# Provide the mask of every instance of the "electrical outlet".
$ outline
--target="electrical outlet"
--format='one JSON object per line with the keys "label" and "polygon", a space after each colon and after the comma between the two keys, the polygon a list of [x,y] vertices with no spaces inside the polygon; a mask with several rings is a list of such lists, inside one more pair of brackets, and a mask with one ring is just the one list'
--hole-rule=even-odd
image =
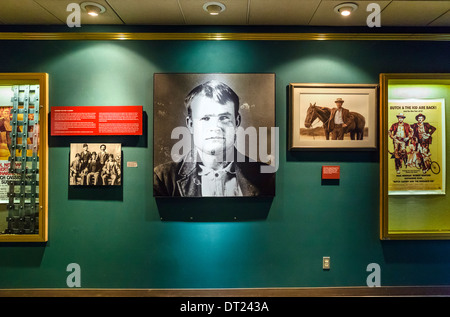
{"label": "electrical outlet", "polygon": [[328,256],[324,256],[323,259],[323,269],[325,270],[329,270],[330,268],[330,257]]}

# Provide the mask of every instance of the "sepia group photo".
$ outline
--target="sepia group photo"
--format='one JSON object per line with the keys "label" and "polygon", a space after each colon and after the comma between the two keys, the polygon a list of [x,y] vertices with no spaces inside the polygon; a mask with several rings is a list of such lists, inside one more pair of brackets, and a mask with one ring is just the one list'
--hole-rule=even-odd
{"label": "sepia group photo", "polygon": [[101,143],[71,143],[70,148],[69,185],[73,186],[108,186],[121,185],[121,174],[122,176],[121,161],[121,144]]}

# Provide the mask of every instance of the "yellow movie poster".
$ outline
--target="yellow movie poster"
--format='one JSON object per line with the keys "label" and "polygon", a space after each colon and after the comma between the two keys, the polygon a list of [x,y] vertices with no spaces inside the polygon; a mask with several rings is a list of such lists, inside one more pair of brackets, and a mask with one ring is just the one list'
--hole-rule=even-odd
{"label": "yellow movie poster", "polygon": [[396,100],[389,100],[388,107],[388,134],[389,138],[388,151],[389,158],[388,169],[388,190],[390,195],[412,195],[445,194],[445,108],[444,99],[400,99]]}

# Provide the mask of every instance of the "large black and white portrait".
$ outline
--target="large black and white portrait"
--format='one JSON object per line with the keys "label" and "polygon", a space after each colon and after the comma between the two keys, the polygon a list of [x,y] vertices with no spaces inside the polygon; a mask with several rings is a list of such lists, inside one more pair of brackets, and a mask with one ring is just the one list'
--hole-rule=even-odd
{"label": "large black and white portrait", "polygon": [[122,174],[121,163],[121,143],[71,143],[70,148],[69,183],[72,186],[108,186],[121,185]]}
{"label": "large black and white portrait", "polygon": [[275,173],[278,167],[278,130],[275,126],[275,74],[154,74],[154,81],[154,187],[154,197],[176,197],[271,196],[275,196]]}

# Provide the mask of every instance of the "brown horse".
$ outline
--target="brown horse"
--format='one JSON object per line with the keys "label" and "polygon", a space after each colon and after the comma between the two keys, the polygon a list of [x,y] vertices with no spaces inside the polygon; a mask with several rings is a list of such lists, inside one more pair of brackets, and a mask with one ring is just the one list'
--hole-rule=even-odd
{"label": "brown horse", "polygon": [[324,107],[316,106],[316,103],[312,104],[310,102],[310,105],[308,109],[307,108],[307,113],[306,118],[304,124],[306,128],[310,128],[311,127],[313,122],[318,118],[323,123],[323,127],[326,139],[327,140],[329,140],[329,135],[330,131],[328,129],[328,122],[330,115],[331,111],[330,108]]}
{"label": "brown horse", "polygon": [[[329,140],[329,136],[330,132],[328,128],[328,123],[331,111],[331,109],[326,107],[316,106],[316,103],[312,104],[311,103],[307,110],[306,118],[304,124],[306,128],[310,128],[313,122],[318,118],[322,122],[326,140]],[[365,122],[365,118],[360,114],[356,112],[350,112],[350,124],[346,128],[345,133],[350,133],[351,140],[363,140],[364,134]]]}

